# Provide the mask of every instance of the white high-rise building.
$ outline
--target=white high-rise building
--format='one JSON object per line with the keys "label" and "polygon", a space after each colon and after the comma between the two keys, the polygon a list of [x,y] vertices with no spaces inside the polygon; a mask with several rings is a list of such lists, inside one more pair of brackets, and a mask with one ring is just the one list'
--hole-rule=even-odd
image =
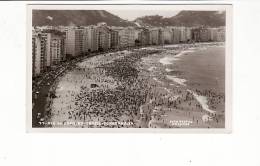
{"label": "white high-rise building", "polygon": [[184,27],[178,27],[178,28],[180,32],[180,42],[184,43],[185,41],[186,43],[187,39],[186,28]]}
{"label": "white high-rise building", "polygon": [[159,29],[157,28],[153,28],[149,30],[150,32],[150,44],[153,45],[158,45],[159,43]]}
{"label": "white high-rise building", "polygon": [[62,61],[65,60],[66,56],[65,45],[65,34],[59,31],[55,30],[46,30],[48,31],[43,31],[42,36],[45,38],[46,42],[46,66],[48,67],[52,67],[50,66],[58,64]]}
{"label": "white high-rise building", "polygon": [[45,70],[46,66],[46,40],[41,34],[35,33],[32,37],[32,71],[33,77],[37,76],[42,72]]}
{"label": "white high-rise building", "polygon": [[81,55],[84,53],[83,50],[83,33],[84,29],[80,28],[73,27],[69,27],[69,28],[65,30],[66,34],[66,40],[65,44],[66,48],[66,54],[73,57]]}
{"label": "white high-rise building", "polygon": [[162,29],[163,43],[165,44],[169,44],[173,43],[173,32],[171,28],[164,28]]}
{"label": "white high-rise building", "polygon": [[97,27],[95,26],[87,26],[89,27],[85,27],[84,32],[84,43],[85,41],[84,47],[84,51],[87,52],[97,51],[98,49],[98,34]]}
{"label": "white high-rise building", "polygon": [[105,23],[99,23],[97,27],[98,37],[98,50],[103,51],[110,49],[111,45],[111,35],[110,30]]}
{"label": "white high-rise building", "polygon": [[36,76],[40,74],[41,70],[41,43],[40,39],[38,35],[34,34],[32,38],[32,70],[33,76]]}
{"label": "white high-rise building", "polygon": [[216,40],[216,41],[223,42],[224,42],[226,37],[225,36],[225,27],[221,27],[217,28],[217,32],[216,32],[217,34],[216,37],[217,35]]}
{"label": "white high-rise building", "polygon": [[192,40],[192,32],[191,28],[187,27],[185,29],[186,36],[186,40],[187,42]]}
{"label": "white high-rise building", "polygon": [[179,28],[178,27],[174,27],[172,28],[173,34],[173,43],[176,44],[180,42],[181,41],[180,36],[181,38],[181,32]]}
{"label": "white high-rise building", "polygon": [[119,43],[120,47],[124,48],[125,47],[130,47],[135,46],[135,30],[133,28],[127,27],[129,28],[125,28],[119,31]]}

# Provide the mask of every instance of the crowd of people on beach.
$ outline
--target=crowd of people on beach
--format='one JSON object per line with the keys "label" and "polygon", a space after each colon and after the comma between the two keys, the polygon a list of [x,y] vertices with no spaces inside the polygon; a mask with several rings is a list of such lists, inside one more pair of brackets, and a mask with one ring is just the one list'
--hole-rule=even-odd
{"label": "crowd of people on beach", "polygon": [[217,107],[217,105],[225,102],[225,94],[223,93],[216,93],[214,90],[210,89],[206,89],[202,91],[197,89],[196,88],[196,93],[200,95],[201,96],[206,96],[209,100],[208,99],[208,104],[209,104],[211,108],[215,110]]}
{"label": "crowd of people on beach", "polygon": [[[200,103],[194,98],[193,94],[188,91],[184,88],[164,82],[165,86],[159,85],[158,80],[154,80],[147,69],[143,70],[140,62],[143,57],[163,51],[163,49],[137,49],[139,50],[104,54],[97,57],[93,57],[81,63],[73,70],[73,74],[67,74],[62,79],[66,83],[73,86],[62,91],[58,92],[59,84],[58,86],[59,79],[53,89],[55,96],[48,105],[49,111],[47,119],[57,120],[79,122],[100,122],[98,123],[83,123],[78,127],[106,127],[110,128],[143,127],[177,127],[169,125],[169,119],[164,115],[168,112],[177,112],[182,113],[190,117],[194,123],[198,125],[202,121],[200,117],[192,115],[194,111],[205,113]],[[203,91],[195,90],[197,94],[209,97],[208,104],[215,110],[214,106],[224,101],[224,95],[220,95],[208,90]],[[183,47],[172,49],[182,50],[192,47],[188,45],[183,45]],[[216,121],[218,115],[209,114],[210,118]],[[107,122],[123,122],[121,123],[105,123]]]}
{"label": "crowd of people on beach", "polygon": [[[60,100],[61,104],[65,104],[63,95],[72,97],[73,102],[69,101],[68,100],[67,107],[58,109],[59,113],[67,111],[69,120],[80,121],[115,121],[130,122],[134,120],[139,113],[138,112],[140,106],[144,101],[146,91],[142,91],[145,87],[145,79],[137,79],[137,72],[133,66],[134,61],[138,59],[137,56],[141,57],[141,54],[146,55],[148,52],[142,53],[127,53],[122,57],[111,62],[107,62],[105,57],[111,56],[110,54],[106,54],[102,59],[91,61],[81,68],[76,68],[73,72],[81,72],[81,78],[74,79],[68,78],[64,81],[72,83],[75,88],[80,85],[80,90],[76,92],[72,90],[71,91],[67,90],[65,94],[61,95],[57,94],[55,101]],[[94,70],[87,68],[92,65],[96,66]],[[129,127],[133,127],[135,123],[130,123]],[[106,127],[119,127],[119,126],[108,126]],[[120,124],[122,128],[122,124]]]}

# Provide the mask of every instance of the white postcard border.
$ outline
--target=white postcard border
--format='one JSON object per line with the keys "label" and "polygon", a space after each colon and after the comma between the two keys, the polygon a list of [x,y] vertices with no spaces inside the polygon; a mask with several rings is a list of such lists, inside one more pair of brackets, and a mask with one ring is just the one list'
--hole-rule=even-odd
{"label": "white postcard border", "polygon": [[[33,4],[27,5],[27,24],[26,31],[27,29],[26,45],[27,43],[26,50],[26,67],[26,81],[26,129],[27,133],[69,133],[179,133],[192,134],[215,133],[231,133],[233,125],[232,116],[233,112],[232,107],[232,82],[233,78],[232,77],[233,67],[232,63],[233,49],[233,36],[233,8],[232,4],[214,4],[204,3],[196,4],[192,3],[188,4],[182,4],[165,2],[169,5],[163,4],[153,3],[147,2],[143,2],[139,4],[117,4],[109,2],[106,2],[106,4],[88,3],[80,4],[45,4],[41,5],[37,4]],[[135,10],[139,9],[146,10],[189,10],[226,10],[226,29],[225,72],[225,128],[216,129],[214,128],[206,129],[208,128],[179,128],[177,129],[173,128],[169,129],[159,128],[153,129],[155,128],[32,128],[32,61],[32,57],[30,56],[32,53],[31,45],[32,41],[32,9],[51,10],[49,9],[58,10],[98,10],[115,9],[120,10]]]}

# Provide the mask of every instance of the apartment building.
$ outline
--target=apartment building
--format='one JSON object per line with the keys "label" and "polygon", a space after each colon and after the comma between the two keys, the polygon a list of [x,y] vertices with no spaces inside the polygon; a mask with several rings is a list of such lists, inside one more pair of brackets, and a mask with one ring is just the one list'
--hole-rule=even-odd
{"label": "apartment building", "polygon": [[104,51],[110,49],[111,43],[110,44],[111,40],[111,35],[110,30],[105,23],[99,23],[97,27],[98,39],[98,50],[100,51]]}
{"label": "apartment building", "polygon": [[84,29],[83,28],[75,27],[69,27],[65,30],[66,34],[66,41],[65,39],[66,53],[67,55],[73,57],[77,56],[82,55],[84,54],[83,45],[83,33]]}
{"label": "apartment building", "polygon": [[119,32],[115,30],[110,29],[111,39],[111,43],[110,41],[111,46],[109,46],[113,49],[120,47],[119,46]]}
{"label": "apartment building", "polygon": [[119,44],[121,48],[128,47],[136,46],[135,45],[135,32],[134,28],[130,27],[126,28],[125,28],[121,30],[118,32],[119,36]]}

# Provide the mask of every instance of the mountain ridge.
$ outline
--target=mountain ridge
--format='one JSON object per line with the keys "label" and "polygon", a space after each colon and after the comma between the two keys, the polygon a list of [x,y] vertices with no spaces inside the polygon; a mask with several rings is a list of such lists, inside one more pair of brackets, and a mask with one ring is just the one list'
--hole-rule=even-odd
{"label": "mountain ridge", "polygon": [[104,10],[33,10],[32,13],[32,25],[35,26],[42,26],[46,25],[55,26],[61,25],[66,26],[72,25],[81,26],[95,25],[99,22],[105,22],[110,26],[130,26],[134,25],[134,24],[128,21],[124,20],[119,17],[108,12]]}
{"label": "mountain ridge", "polygon": [[194,26],[208,26],[212,27],[221,26],[225,26],[225,12],[211,11],[190,11],[186,10],[184,11],[180,11],[177,15],[170,17],[164,17],[157,15],[155,15],[140,17],[134,20],[135,21],[139,23],[148,26],[146,25],[153,26],[185,26],[189,27]]}
{"label": "mountain ridge", "polygon": [[67,26],[71,25],[80,26],[96,25],[99,22],[106,22],[110,26],[120,26],[124,27],[129,26],[136,26],[140,24],[142,26],[158,26],[162,27],[167,26],[185,26],[189,27],[194,26],[207,26],[212,27],[221,26],[225,26],[225,12],[211,11],[188,11],[190,10],[180,11],[177,15],[170,17],[165,17],[158,15],[153,15],[145,16],[137,18],[133,21],[128,21],[121,18],[104,10],[32,10],[32,26],[43,26],[45,25],[56,26],[60,25]]}

